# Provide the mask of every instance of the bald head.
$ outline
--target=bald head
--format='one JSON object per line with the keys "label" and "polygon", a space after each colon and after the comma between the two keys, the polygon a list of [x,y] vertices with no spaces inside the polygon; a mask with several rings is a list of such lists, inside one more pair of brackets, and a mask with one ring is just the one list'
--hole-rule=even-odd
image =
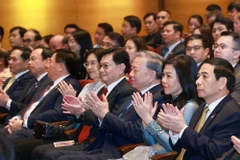
{"label": "bald head", "polygon": [[63,35],[57,35],[53,36],[50,40],[49,45],[52,51],[54,51],[58,49],[68,49],[68,45],[67,40]]}

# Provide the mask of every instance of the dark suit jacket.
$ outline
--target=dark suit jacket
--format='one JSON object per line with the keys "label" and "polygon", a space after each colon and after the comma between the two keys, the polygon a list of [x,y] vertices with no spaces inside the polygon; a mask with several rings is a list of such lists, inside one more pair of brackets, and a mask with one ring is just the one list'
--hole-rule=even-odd
{"label": "dark suit jacket", "polygon": [[[104,118],[103,122],[101,126],[101,132],[96,138],[89,146],[86,150],[95,150],[92,152],[98,152],[100,149],[103,154],[97,155],[96,154],[97,157],[101,156],[101,159],[106,159],[110,157],[113,158],[117,158],[121,157],[121,153],[118,149],[119,146],[135,143],[138,143],[143,142],[142,132],[141,125],[141,120],[135,111],[132,105],[131,104],[132,97],[130,96],[118,109],[115,113],[111,112],[107,113],[107,114]],[[162,89],[162,88],[160,84],[150,89],[150,91],[154,96],[154,100],[158,100],[161,104],[163,101],[161,93]],[[131,106],[126,111],[126,109],[130,104]]]}
{"label": "dark suit jacket", "polygon": [[[32,87],[36,81],[36,79],[34,79],[30,82],[29,83],[22,92],[20,97],[18,101],[12,101],[11,106],[9,112],[9,113],[11,116],[15,116],[15,115],[29,104],[32,98],[39,88],[44,84],[44,85],[48,85],[51,81],[46,74],[38,83],[37,87]],[[45,82],[46,80],[47,84],[43,82]]]}
{"label": "dark suit jacket", "polygon": [[[183,42],[180,42],[171,52],[165,59],[171,57],[176,56],[180,54],[184,54],[183,53],[185,54],[185,46]],[[164,56],[164,51],[167,47],[165,44],[161,49],[159,53],[161,56]]]}
{"label": "dark suit jacket", "polygon": [[[109,105],[109,109],[111,113],[116,114],[119,108],[129,96],[131,96],[134,91],[134,90],[126,79],[123,79],[122,81],[117,84],[109,94],[107,97],[107,98]],[[82,125],[83,124],[84,124],[96,127],[98,128],[99,127],[99,123],[98,118],[91,112],[93,111],[87,110],[81,118]]]}
{"label": "dark suit jacket", "polygon": [[209,116],[199,133],[193,130],[194,129],[200,118],[204,108],[205,104],[199,107],[193,116],[190,122],[189,127],[187,127],[183,133],[182,138],[178,140],[178,141],[174,147],[174,149],[180,151],[180,148],[186,148],[187,150],[184,155],[184,159],[189,160],[197,160],[216,159],[221,157],[224,152],[228,151],[232,147],[232,143],[230,138],[233,134],[238,137],[240,136],[240,110],[239,106],[235,100],[228,94],[216,107],[213,111]]}
{"label": "dark suit jacket", "polygon": [[234,68],[234,73],[236,78],[235,85],[233,92],[231,94],[234,99],[238,102],[240,102],[240,65],[238,62]]}
{"label": "dark suit jacket", "polygon": [[[28,125],[29,129],[32,129],[34,124],[36,120],[41,120],[47,122],[53,122],[58,121],[67,120],[67,115],[62,113],[61,105],[62,103],[62,99],[63,97],[56,87],[48,93],[41,101],[32,112],[29,117],[28,120]],[[72,85],[77,92],[78,92],[81,90],[81,86],[79,84],[78,80],[74,78],[74,77],[70,75],[64,79],[65,82]],[[40,93],[40,91],[38,91],[38,93],[33,96],[32,101],[36,102],[36,96],[37,98]],[[17,115],[21,115],[24,111],[24,108],[23,110]],[[43,88],[46,88],[46,86],[42,88],[39,90],[44,90]]]}
{"label": "dark suit jacket", "polygon": [[[17,101],[19,99],[22,94],[22,92],[24,89],[28,84],[31,80],[35,79],[35,78],[31,72],[28,72],[24,74],[17,79],[15,81],[8,89],[6,92],[11,99],[15,101]],[[4,83],[3,87],[2,88],[4,89],[9,81],[10,79],[9,77]]]}

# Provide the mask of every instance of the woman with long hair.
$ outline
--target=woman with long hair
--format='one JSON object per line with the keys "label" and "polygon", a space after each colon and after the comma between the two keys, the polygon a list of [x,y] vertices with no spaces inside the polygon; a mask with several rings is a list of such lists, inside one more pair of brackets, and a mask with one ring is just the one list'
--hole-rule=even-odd
{"label": "woman with long hair", "polygon": [[[184,117],[187,124],[189,124],[191,118],[198,106],[197,101],[197,95],[195,82],[197,78],[197,73],[198,69],[196,63],[193,58],[185,55],[180,55],[166,60],[164,63],[163,68],[162,84],[164,93],[164,103],[167,105],[171,104],[178,107],[180,110],[184,108]],[[153,108],[152,103],[152,97],[150,93],[146,94],[143,101],[142,97],[138,94],[134,94],[133,99],[133,105],[136,111],[142,120],[143,135],[145,139],[147,144],[153,147],[156,153],[163,153],[172,151],[169,142],[169,135],[168,130],[162,127],[155,119],[157,114],[155,114],[157,108],[157,104],[155,103]],[[159,109],[162,107],[160,105]]]}

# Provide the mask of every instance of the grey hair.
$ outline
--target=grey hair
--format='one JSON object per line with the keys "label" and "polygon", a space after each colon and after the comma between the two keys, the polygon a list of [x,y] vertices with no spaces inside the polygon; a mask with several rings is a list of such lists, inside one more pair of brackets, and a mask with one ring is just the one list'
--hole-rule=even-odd
{"label": "grey hair", "polygon": [[161,56],[156,53],[151,51],[143,50],[144,51],[137,52],[136,57],[138,57],[147,58],[147,62],[146,67],[156,72],[156,78],[159,79],[160,79],[162,75],[163,59]]}

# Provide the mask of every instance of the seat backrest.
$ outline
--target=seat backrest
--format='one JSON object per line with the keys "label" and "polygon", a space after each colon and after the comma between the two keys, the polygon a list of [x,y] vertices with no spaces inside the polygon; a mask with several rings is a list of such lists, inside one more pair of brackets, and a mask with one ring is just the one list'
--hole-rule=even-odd
{"label": "seat backrest", "polygon": [[81,87],[83,87],[87,84],[93,82],[93,80],[89,79],[81,79],[83,80],[79,80],[79,85],[80,83]]}

